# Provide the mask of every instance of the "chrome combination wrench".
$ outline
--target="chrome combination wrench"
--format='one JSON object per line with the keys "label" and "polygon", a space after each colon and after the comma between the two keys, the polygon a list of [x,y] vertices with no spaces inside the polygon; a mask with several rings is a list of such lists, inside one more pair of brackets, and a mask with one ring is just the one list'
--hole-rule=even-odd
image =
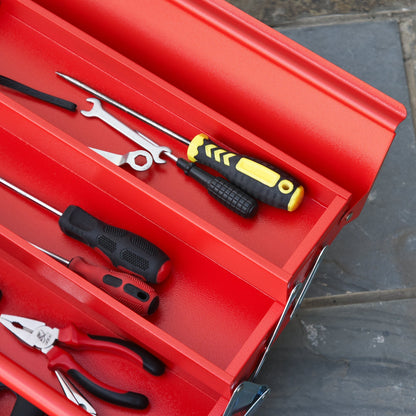
{"label": "chrome combination wrench", "polygon": [[[159,146],[142,134],[130,128],[115,117],[103,109],[101,102],[95,98],[89,98],[86,100],[94,105],[89,111],[83,110],[80,113],[86,117],[95,117],[100,119],[114,129],[118,131],[147,151],[153,159],[155,163],[162,164],[167,162],[159,156],[163,153],[171,155],[171,148],[164,146]],[[146,157],[146,164],[142,166],[147,166],[150,160],[143,154],[141,155]],[[151,164],[144,170],[151,166]]]}
{"label": "chrome combination wrench", "polygon": [[[113,163],[117,166],[121,166],[127,164],[131,166],[134,170],[139,171],[146,171],[152,166],[153,160],[149,152],[143,150],[133,151],[123,154],[118,154],[94,148],[90,147],[90,149],[94,151]],[[141,164],[137,163],[137,159],[141,157],[145,157],[145,163]]]}
{"label": "chrome combination wrench", "polygon": [[[207,189],[209,194],[226,207],[241,216],[246,218],[253,217],[257,211],[257,204],[256,200],[236,186],[221,177],[216,177],[184,159],[175,156],[169,147],[160,146],[149,138],[138,131],[132,129],[113,116],[103,109],[100,100],[96,98],[89,98],[86,100],[94,105],[89,111],[82,110],[81,114],[87,117],[97,117],[114,129],[126,136],[145,150],[143,151],[130,152],[125,154],[117,154],[93,148],[91,149],[118,166],[126,164],[130,165],[134,170],[143,171],[149,169],[154,161],[160,164],[167,162],[159,156],[163,153],[170,159],[188,176],[194,179]],[[147,159],[143,165],[139,165],[136,161],[137,156],[143,156]],[[108,99],[106,96],[101,95],[107,101],[111,103],[118,103]]]}

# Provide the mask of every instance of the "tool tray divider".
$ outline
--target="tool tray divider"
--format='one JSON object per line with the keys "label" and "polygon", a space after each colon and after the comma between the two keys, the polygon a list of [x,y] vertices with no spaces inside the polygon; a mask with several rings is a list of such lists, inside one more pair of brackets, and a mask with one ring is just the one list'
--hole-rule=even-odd
{"label": "tool tray divider", "polygon": [[[78,276],[64,270],[55,270],[55,266],[51,260],[37,256],[34,248],[3,227],[0,227],[0,264],[5,275],[14,276],[14,279],[4,279],[1,285],[7,295],[2,302],[9,313],[29,317],[36,313],[35,318],[63,328],[70,321],[87,332],[110,336],[120,336],[137,342],[156,355],[155,349],[163,353],[167,368],[166,374],[161,378],[152,376],[119,357],[112,357],[105,353],[91,353],[86,354],[78,353],[76,359],[93,373],[99,375],[104,381],[107,373],[108,383],[115,383],[107,369],[125,363],[121,368],[124,376],[117,378],[117,382],[126,384],[123,388],[132,388],[131,380],[136,380],[135,388],[150,391],[158,391],[166,389],[178,390],[177,394],[189,390],[188,394],[192,394],[192,401],[202,401],[208,410],[220,396],[217,389],[221,389],[227,398],[232,377],[153,325],[112,299],[107,299],[101,295],[97,295],[96,290],[88,288],[88,284],[79,281]],[[40,353],[29,348],[16,340],[12,334],[6,332],[2,334],[2,350],[0,354],[18,365],[25,367],[28,374],[24,380],[29,386],[39,380],[55,389],[58,385],[54,374],[47,369],[45,357]],[[176,409],[170,409],[171,404],[159,404],[155,397],[153,406],[161,414],[180,414],[181,405]],[[100,405],[107,412],[112,410],[119,412],[113,414],[136,414],[135,412],[117,408],[107,404]],[[49,402],[55,401],[53,393]]]}
{"label": "tool tray divider", "polygon": [[[310,232],[318,234],[322,231],[314,228],[314,221],[319,221],[326,214],[325,210],[338,198],[348,199],[349,194],[335,185],[323,179],[318,188],[315,179],[304,180],[308,195],[305,199],[303,209],[294,215],[263,205],[261,209],[262,221],[248,220],[240,218],[210,199],[204,190],[184,176],[177,168],[168,162],[166,166],[153,166],[151,172],[145,172],[136,182],[129,171],[118,170],[108,162],[95,155],[78,142],[91,138],[88,145],[98,147],[104,144],[99,141],[105,139],[109,151],[114,150],[115,142],[122,146],[130,146],[127,142],[98,121],[84,120],[81,115],[77,115],[77,122],[67,123],[73,116],[64,115],[65,124],[63,128],[71,130],[76,123],[81,123],[80,131],[72,132],[76,138],[54,126],[51,119],[42,121],[42,114],[34,114],[16,106],[19,115],[23,114],[28,121],[36,120],[36,124],[43,125],[45,130],[53,131],[54,137],[50,137],[46,144],[45,138],[32,137],[31,140],[50,154],[60,146],[59,139],[66,144],[65,151],[61,148],[54,157],[61,159],[61,163],[72,163],[72,160],[80,160],[76,168],[80,175],[91,178],[89,180],[98,182],[112,192],[111,187],[120,177],[124,178],[125,190],[130,186],[130,191],[123,194],[123,199],[132,198],[130,193],[139,189],[152,197],[145,203],[139,204],[140,213],[148,218],[155,217],[154,213],[160,211],[156,206],[159,202],[168,210],[175,211],[181,218],[177,221],[172,221],[169,216],[159,215],[157,221],[161,226],[175,228],[172,233],[185,234],[183,238],[189,239],[197,247],[201,236],[191,227],[207,230],[207,239],[217,237],[217,243],[224,244],[224,250],[216,250],[208,255],[213,256],[225,255],[215,260],[221,263],[228,255],[229,248],[235,246],[239,252],[248,251],[246,258],[253,257],[257,267],[265,264],[267,269],[274,268],[273,275],[280,275],[280,269],[291,256],[307,256],[308,246],[305,252],[298,250],[300,243]],[[285,238],[284,251],[273,250],[270,244],[260,245],[258,241],[264,241],[264,235],[268,238],[283,236],[291,232],[290,246]],[[235,272],[248,280],[255,273],[242,264],[244,257],[241,262],[230,262],[233,267],[240,267]],[[284,302],[286,294],[279,287],[273,296],[283,295],[280,301]],[[99,164],[111,171],[112,175],[100,175],[104,170],[99,170]],[[257,278],[251,278],[250,284],[261,284]],[[33,103],[37,112],[43,105]],[[266,249],[268,253],[257,252]],[[117,192],[116,198],[123,193]],[[173,148],[172,143],[165,143]],[[85,157],[89,153],[88,161]]]}
{"label": "tool tray divider", "polygon": [[[168,352],[168,357],[173,355],[172,363],[183,360],[183,356],[189,354],[202,367],[212,367],[209,362],[195,353],[173,337],[175,333],[190,340],[188,332],[181,330],[181,326],[192,325],[192,319],[185,319],[188,310],[196,311],[199,307],[208,308],[212,301],[208,298],[205,302],[209,302],[205,306],[203,297],[198,297],[198,302],[189,298],[201,290],[195,281],[190,288],[174,289],[175,282],[167,282],[165,287],[156,287],[160,295],[163,306],[163,314],[158,312],[147,320],[137,315],[124,306],[115,301],[75,274],[42,253],[36,253],[36,249],[9,231],[10,237],[20,241],[20,246],[9,243],[7,247],[10,252],[18,254],[27,265],[25,267],[42,270],[42,277],[51,285],[55,285],[61,297],[65,292],[80,308],[91,307],[90,315],[100,314],[98,319],[109,319],[106,326],[112,325],[121,328],[132,336],[137,337],[140,341],[149,343],[149,348],[160,347],[159,354]],[[81,250],[80,244],[62,235],[52,236],[58,232],[55,218],[46,212],[45,220],[38,221],[38,225],[43,229],[44,246],[55,240],[55,249],[71,252]],[[273,305],[273,301],[269,299],[268,304],[262,305],[265,299],[248,286],[243,285],[239,293],[244,300],[244,292],[253,305],[257,305],[263,311],[259,316],[264,313],[270,327],[274,324],[275,315],[267,309]],[[212,349],[209,345],[204,346],[202,340],[194,339],[195,346],[211,355],[217,350],[222,352],[221,362],[224,358],[225,349],[231,341],[225,337],[227,328],[223,327],[223,335],[219,331],[216,340],[218,346]],[[206,319],[206,325],[214,325],[218,330],[221,318],[227,315],[231,316],[236,312],[218,307],[219,311]],[[227,273],[221,272],[223,288],[219,287],[216,291],[217,297],[228,296],[229,292],[226,287],[236,285],[235,276],[230,276],[230,282],[227,284]],[[251,332],[255,327],[257,320],[257,315],[247,310],[241,310],[245,315],[246,319],[250,318],[251,329],[240,330],[240,337],[252,336]],[[94,253],[87,253],[83,256],[92,262],[98,263],[101,259]],[[175,323],[169,319],[169,310],[176,311],[177,320],[183,314],[181,322]],[[230,350],[230,359],[234,349],[239,347],[237,342]],[[15,206],[13,212],[21,212],[21,207]],[[19,201],[23,206],[27,205],[26,201]],[[175,283],[181,286],[190,282]],[[183,272],[179,269],[176,273],[180,276]],[[30,253],[22,249],[23,245]],[[154,326],[148,321],[154,321]],[[198,323],[203,326],[203,320]],[[237,308],[235,302],[232,307]],[[146,335],[151,338],[147,341]]]}
{"label": "tool tray divider", "polygon": [[[176,257],[183,255],[183,250],[178,250],[177,244],[166,244],[165,239],[155,239],[161,229],[168,230],[169,236],[174,235],[198,250],[201,240],[205,242],[205,255],[212,257],[220,264],[229,264],[233,272],[261,289],[266,288],[281,302],[285,302],[286,287],[291,277],[286,270],[254,250],[255,243],[251,249],[243,244],[242,237],[248,242],[256,228],[260,226],[259,237],[264,241],[261,231],[265,225],[250,222],[224,211],[229,226],[233,220],[236,228],[232,231],[242,238],[237,239],[226,233],[223,228],[218,228],[172,201],[142,181],[135,181],[130,172],[119,171],[106,161],[99,161],[100,157],[94,154],[58,128],[0,94],[0,102],[7,117],[7,122],[3,123],[3,130],[8,123],[19,137],[19,152],[28,152],[36,148],[35,156],[29,156],[33,166],[28,162],[21,166],[20,177],[34,177],[39,158],[47,158],[53,160],[53,171],[64,165],[70,173],[74,170],[73,160],[77,160],[75,177],[67,173],[61,176],[59,186],[52,181],[47,189],[49,171],[45,169],[36,172],[39,177],[34,184],[39,183],[39,197],[47,198],[58,186],[62,200],[70,201],[77,192],[79,200],[83,202],[83,208],[100,214],[110,221],[114,214],[110,204],[115,200],[139,213],[141,220],[139,224],[135,218],[137,232],[143,234],[143,227],[150,229],[143,235]],[[344,198],[349,195],[345,192],[333,199],[332,204],[326,210],[309,197],[304,203],[304,217],[309,228],[313,210],[320,217],[316,227],[305,229],[303,225],[297,223],[299,216],[283,212],[272,213],[283,217],[276,226],[283,237],[292,228],[292,234],[296,231],[305,244],[301,244],[294,238],[286,242],[285,253],[273,250],[275,259],[281,256],[281,266],[293,259],[295,264],[301,254],[307,256],[310,250],[310,241],[314,244],[316,237],[320,238],[321,226],[326,227],[333,221],[337,222],[340,208],[345,203]],[[104,191],[111,199],[105,204],[96,204],[96,199],[90,198],[90,190],[83,192],[83,183],[89,183],[97,192]],[[257,268],[262,269],[263,279],[256,279]],[[14,136],[9,136],[11,146],[17,146]],[[14,160],[4,155],[4,166]],[[64,202],[56,208],[63,210],[66,206]],[[140,202],[140,192],[147,203]],[[113,189],[117,189],[117,194],[111,196]],[[240,252],[245,252],[245,256],[241,257]],[[272,239],[279,238],[277,233]],[[40,210],[34,206],[35,212]],[[10,165],[8,171],[14,168]]]}
{"label": "tool tray divider", "polygon": [[[79,407],[70,402],[56,390],[48,385],[37,377],[27,371],[27,369],[15,363],[8,358],[4,354],[0,353],[0,382],[4,382],[12,391],[28,400],[37,407],[45,412],[49,412],[53,411],[61,416],[85,416],[85,412]],[[2,401],[1,414],[10,415],[16,400],[14,395],[10,393],[8,398],[5,397],[5,393],[2,393]],[[46,405],[44,397],[50,397],[49,406]]]}

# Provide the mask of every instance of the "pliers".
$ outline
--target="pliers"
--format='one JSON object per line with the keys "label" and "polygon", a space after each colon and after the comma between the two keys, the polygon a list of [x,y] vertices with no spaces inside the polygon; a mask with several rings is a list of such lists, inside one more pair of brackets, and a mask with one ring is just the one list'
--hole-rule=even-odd
{"label": "pliers", "polygon": [[62,329],[49,327],[43,322],[18,316],[1,314],[0,322],[24,343],[39,350],[45,354],[49,360],[48,367],[51,371],[59,370],[73,379],[92,394],[110,403],[125,407],[137,409],[145,409],[148,405],[148,400],[146,396],[135,392],[127,392],[110,386],[98,380],[79,365],[75,361],[69,353],[63,350],[60,346],[66,346],[73,349],[87,349],[105,351],[124,356],[140,363],[146,371],[154,375],[160,375],[164,373],[165,367],[161,361],[150,353],[134,343],[117,338],[91,335],[84,333],[71,324]]}
{"label": "pliers", "polygon": [[95,410],[93,407],[88,401],[70,381],[58,370],[55,370],[55,373],[65,395],[70,401],[79,406],[92,416],[98,416]]}

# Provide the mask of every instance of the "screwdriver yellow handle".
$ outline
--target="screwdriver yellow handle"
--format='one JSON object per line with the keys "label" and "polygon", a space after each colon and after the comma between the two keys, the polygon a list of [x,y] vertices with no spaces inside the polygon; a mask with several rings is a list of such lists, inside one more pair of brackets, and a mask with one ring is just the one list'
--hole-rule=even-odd
{"label": "screwdriver yellow handle", "polygon": [[273,166],[249,157],[230,152],[218,146],[204,134],[199,134],[189,143],[187,154],[189,160],[193,162],[198,162],[214,169],[225,177],[230,181],[247,193],[261,201],[272,206],[290,211],[296,210],[302,202],[304,194],[304,188],[299,182],[289,175]]}

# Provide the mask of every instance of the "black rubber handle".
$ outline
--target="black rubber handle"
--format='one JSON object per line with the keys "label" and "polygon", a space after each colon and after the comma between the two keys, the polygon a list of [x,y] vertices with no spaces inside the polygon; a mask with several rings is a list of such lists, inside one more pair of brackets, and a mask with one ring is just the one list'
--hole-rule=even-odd
{"label": "black rubber handle", "polygon": [[110,403],[127,408],[140,409],[145,409],[149,403],[147,397],[139,393],[131,392],[117,392],[106,388],[92,381],[84,374],[74,369],[68,370],[68,375],[70,376],[88,391],[97,397]]}
{"label": "black rubber handle", "polygon": [[76,111],[76,104],[66,100],[45,93],[34,89],[30,87],[6,77],[0,75],[0,84],[25,94],[41,100],[55,105],[71,111]]}
{"label": "black rubber handle", "polygon": [[[138,355],[141,359],[143,367],[145,370],[153,375],[158,376],[162,375],[165,371],[165,364],[156,357],[146,350],[138,345],[132,342],[122,339],[104,336],[99,336],[87,334],[92,339],[98,341],[103,341],[107,343],[117,344]],[[135,359],[134,355],[129,355],[134,361]]]}
{"label": "black rubber handle", "polygon": [[94,217],[79,207],[71,205],[64,212],[59,220],[59,224],[62,231],[66,234],[90,246],[98,249],[106,255],[114,265],[122,270],[126,270],[142,276],[147,281],[153,283],[158,283],[164,280],[168,276],[171,266],[170,259],[165,253],[152,243],[140,236],[123,229],[118,228],[107,224]]}
{"label": "black rubber handle", "polygon": [[198,167],[193,163],[186,161],[185,159],[179,158],[176,163],[178,167],[182,169],[187,175],[195,179],[207,189],[209,194],[226,207],[244,218],[248,218],[252,217],[256,214],[258,207],[256,200],[236,186],[221,177],[215,177],[204,170]]}

